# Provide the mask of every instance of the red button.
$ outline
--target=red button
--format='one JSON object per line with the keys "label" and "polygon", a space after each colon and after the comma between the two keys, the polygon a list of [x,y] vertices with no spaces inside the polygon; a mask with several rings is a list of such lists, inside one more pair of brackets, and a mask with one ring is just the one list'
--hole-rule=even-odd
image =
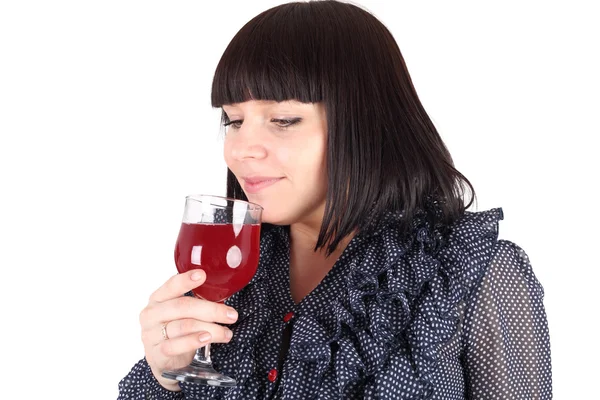
{"label": "red button", "polygon": [[278,373],[276,369],[271,369],[269,373],[268,374],[268,380],[273,383],[277,378]]}
{"label": "red button", "polygon": [[293,312],[289,312],[284,316],[283,320],[286,324],[288,322],[293,318],[294,314]]}

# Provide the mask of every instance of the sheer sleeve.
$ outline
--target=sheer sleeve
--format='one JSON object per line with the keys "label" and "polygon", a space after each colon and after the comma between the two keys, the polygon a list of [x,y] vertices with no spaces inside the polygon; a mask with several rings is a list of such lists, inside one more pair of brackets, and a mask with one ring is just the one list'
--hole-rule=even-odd
{"label": "sheer sleeve", "polygon": [[132,368],[128,375],[123,378],[119,384],[119,393],[118,400],[144,400],[148,399],[157,400],[181,400],[185,398],[183,392],[174,392],[166,389],[160,385],[151,372],[146,360],[142,359]]}
{"label": "sheer sleeve", "polygon": [[496,252],[482,280],[467,305],[463,335],[466,393],[468,399],[551,399],[551,367],[549,335],[543,301],[544,290],[533,273],[529,259],[525,252],[517,245],[508,241],[500,240],[497,244]]}

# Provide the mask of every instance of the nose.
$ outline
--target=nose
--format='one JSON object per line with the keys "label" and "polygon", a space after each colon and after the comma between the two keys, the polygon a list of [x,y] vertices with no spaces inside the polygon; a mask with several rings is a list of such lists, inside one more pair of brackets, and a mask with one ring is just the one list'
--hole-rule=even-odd
{"label": "nose", "polygon": [[227,138],[229,141],[229,149],[233,158],[240,161],[251,159],[262,159],[266,157],[267,153],[265,145],[265,139],[259,127],[253,127],[245,124],[232,134],[228,134]]}

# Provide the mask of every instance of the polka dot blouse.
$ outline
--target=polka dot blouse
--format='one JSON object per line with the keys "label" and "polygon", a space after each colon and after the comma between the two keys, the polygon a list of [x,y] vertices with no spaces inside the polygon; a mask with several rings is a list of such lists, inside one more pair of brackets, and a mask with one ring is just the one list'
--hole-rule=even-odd
{"label": "polka dot blouse", "polygon": [[526,253],[513,242],[498,239],[498,222],[503,219],[502,209],[498,208],[481,212],[468,212],[443,233],[429,226],[425,218],[417,218],[412,234],[402,240],[397,228],[398,216],[388,215],[370,233],[356,235],[323,281],[297,305],[292,301],[289,285],[289,228],[273,226],[263,230],[259,268],[251,283],[226,302],[238,310],[240,317],[232,327],[234,335],[230,343],[212,345],[212,357],[216,369],[236,379],[239,386],[228,389],[180,382],[181,392],[170,392],[158,384],[143,358],[119,384],[119,399],[442,399],[551,399],[551,370],[549,338],[543,302],[543,289],[535,277]]}

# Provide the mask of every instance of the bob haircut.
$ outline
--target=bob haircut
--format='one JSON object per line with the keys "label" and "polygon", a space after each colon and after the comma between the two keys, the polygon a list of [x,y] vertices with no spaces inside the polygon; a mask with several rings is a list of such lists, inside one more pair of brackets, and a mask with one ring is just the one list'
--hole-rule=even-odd
{"label": "bob haircut", "polygon": [[[431,226],[447,226],[460,217],[473,202],[476,194],[470,182],[455,168],[450,154],[419,100],[398,45],[389,31],[376,17],[355,5],[331,0],[287,3],[262,12],[242,27],[227,47],[216,69],[213,81],[211,98],[213,107],[253,100],[287,101],[294,100],[305,103],[323,103],[326,113],[328,134],[326,155],[328,187],[324,217],[315,250],[326,249],[328,256],[338,246],[341,240],[355,230],[362,231],[369,230],[388,212],[402,212],[399,230],[405,235],[412,231],[418,214],[425,214]],[[248,200],[235,177],[228,169],[227,196]],[[464,204],[465,185],[470,189],[471,198],[468,204]],[[223,112],[223,121],[227,123],[227,116]]]}

